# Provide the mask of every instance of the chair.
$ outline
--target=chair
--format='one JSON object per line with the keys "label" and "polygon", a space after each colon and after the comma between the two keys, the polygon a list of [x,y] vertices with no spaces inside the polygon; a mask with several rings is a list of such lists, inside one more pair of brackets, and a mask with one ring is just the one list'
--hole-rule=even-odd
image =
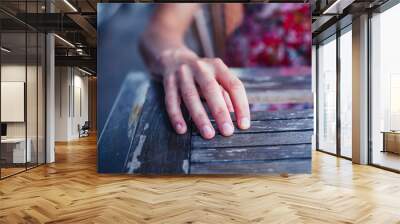
{"label": "chair", "polygon": [[81,127],[78,123],[78,128],[79,138],[83,137],[87,137],[89,134],[90,125],[89,121],[85,121],[85,122]]}

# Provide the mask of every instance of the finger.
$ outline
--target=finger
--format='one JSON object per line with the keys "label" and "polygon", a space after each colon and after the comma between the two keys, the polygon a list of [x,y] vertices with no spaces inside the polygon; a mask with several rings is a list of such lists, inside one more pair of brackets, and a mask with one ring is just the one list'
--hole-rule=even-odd
{"label": "finger", "polygon": [[215,130],[213,128],[205,110],[201,102],[193,77],[189,68],[187,65],[183,65],[178,69],[179,88],[184,102],[196,126],[204,138],[209,139],[213,138],[215,134]]}
{"label": "finger", "polygon": [[165,94],[165,99],[166,109],[171,123],[173,127],[178,134],[182,134],[186,133],[187,129],[187,126],[183,117],[182,112],[180,106],[180,98],[178,93],[178,89],[175,75],[167,75],[164,79],[163,81]]}
{"label": "finger", "polygon": [[224,98],[229,111],[230,112],[234,112],[234,110],[232,102],[228,93],[221,87]]}
{"label": "finger", "polygon": [[230,114],[219,84],[218,84],[213,73],[213,69],[210,69],[210,65],[203,61],[198,61],[193,64],[196,74],[194,77],[196,82],[197,82],[210,110],[212,115],[217,123],[218,128],[222,135],[227,136],[232,135],[234,131],[234,127],[231,119]]}
{"label": "finger", "polygon": [[214,63],[216,71],[216,78],[223,88],[228,92],[233,104],[234,109],[236,118],[238,122],[239,128],[244,129],[248,129],[250,126],[250,113],[248,101],[246,94],[245,89],[242,83],[236,76],[231,73],[226,65],[219,59],[215,59]]}

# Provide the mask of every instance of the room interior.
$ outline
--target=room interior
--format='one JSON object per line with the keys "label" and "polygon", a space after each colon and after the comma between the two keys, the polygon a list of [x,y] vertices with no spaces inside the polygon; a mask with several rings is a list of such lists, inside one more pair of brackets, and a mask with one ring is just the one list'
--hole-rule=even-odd
{"label": "room interior", "polygon": [[[270,222],[379,223],[395,223],[399,221],[400,202],[394,199],[400,197],[400,104],[396,97],[400,92],[400,68],[398,59],[400,32],[395,28],[400,20],[400,4],[394,0],[365,1],[351,0],[323,0],[310,1],[312,8],[313,55],[314,131],[311,175],[244,176],[142,177],[119,175],[99,175],[96,171],[96,142],[104,124],[95,121],[106,120],[117,94],[102,92],[97,83],[97,66],[96,61],[97,39],[109,34],[97,34],[96,25],[112,26],[112,29],[123,29],[136,39],[152,9],[144,4],[137,8],[122,9],[112,6],[98,17],[97,3],[117,3],[123,1],[77,0],[48,1],[5,0],[0,3],[1,93],[0,200],[0,222],[13,223],[28,219],[38,222],[71,222],[96,221],[102,223],[129,221],[143,223],[173,223],[210,222],[231,223]],[[131,61],[140,61],[140,55],[133,43],[126,43],[126,51],[132,52],[132,59],[120,61],[115,68],[115,78],[108,84],[118,89],[127,70],[144,70],[144,64],[132,65]],[[142,13],[135,21],[126,21],[127,13]],[[119,37],[115,37],[107,50],[115,51]],[[104,109],[97,108],[97,95],[102,96]],[[86,121],[88,125],[87,132],[83,133]]]}
{"label": "room interior", "polygon": [[44,104],[45,90],[45,77],[43,71],[45,61],[44,56],[44,34],[40,34],[31,30],[27,30],[23,33],[19,32],[9,32],[1,34],[1,41],[2,45],[7,46],[6,51],[2,49],[1,62],[1,125],[2,129],[1,150],[1,176],[4,177],[12,175],[45,163],[45,123]]}

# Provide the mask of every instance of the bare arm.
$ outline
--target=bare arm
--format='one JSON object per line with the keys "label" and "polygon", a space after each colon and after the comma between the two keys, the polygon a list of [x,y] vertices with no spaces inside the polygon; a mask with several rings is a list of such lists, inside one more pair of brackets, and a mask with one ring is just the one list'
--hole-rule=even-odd
{"label": "bare arm", "polygon": [[[199,5],[195,3],[190,4],[190,3],[183,4],[179,3],[171,3],[167,4],[161,4],[156,10],[151,20],[147,29],[142,36],[140,46],[143,55],[151,71],[158,75],[163,71],[164,64],[161,60],[164,55],[175,53],[177,49],[185,50],[184,37],[187,30],[192,22],[195,12],[199,9]],[[193,57],[197,57],[196,56],[193,52]]]}
{"label": "bare arm", "polygon": [[193,19],[194,13],[200,8],[198,4],[175,4],[161,4],[155,13],[148,28],[143,35],[140,46],[143,55],[151,72],[163,81],[166,107],[170,120],[177,133],[182,134],[187,131],[187,126],[183,118],[180,105],[182,101],[185,105],[198,129],[203,137],[208,139],[214,137],[215,131],[209,119],[201,101],[199,97],[204,97],[221,133],[226,136],[232,135],[234,131],[234,127],[228,111],[234,111],[240,128],[244,129],[249,128],[250,124],[249,108],[245,90],[242,83],[229,70],[222,60],[217,58],[200,58],[184,44],[184,36]]}

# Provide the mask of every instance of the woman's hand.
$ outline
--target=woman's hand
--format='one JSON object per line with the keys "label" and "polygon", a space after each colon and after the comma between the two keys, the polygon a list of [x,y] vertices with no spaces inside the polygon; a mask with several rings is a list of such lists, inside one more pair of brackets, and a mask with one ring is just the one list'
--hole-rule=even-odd
{"label": "woman's hand", "polygon": [[239,128],[246,129],[250,127],[250,117],[248,101],[244,87],[240,80],[234,75],[229,70],[220,58],[199,58],[196,54],[186,47],[182,47],[174,50],[168,50],[161,53],[157,64],[159,68],[152,71],[159,70],[164,85],[166,109],[172,125],[178,134],[184,134],[187,130],[187,125],[183,117],[181,109],[181,101],[186,106],[196,126],[204,138],[209,139],[215,137],[215,131],[208,117],[201,100],[202,96],[205,100],[209,109],[217,124],[220,133],[225,136],[229,136],[233,134],[234,128],[229,112],[234,110]]}
{"label": "woman's hand", "polygon": [[224,63],[219,59],[212,59],[200,58],[184,44],[184,38],[185,34],[193,20],[194,14],[201,9],[200,4],[166,4],[159,5],[156,10],[147,29],[143,34],[139,46],[146,63],[152,73],[158,75],[157,78],[161,78],[164,85],[166,109],[173,127],[177,133],[182,134],[187,131],[187,125],[183,117],[181,109],[181,102],[183,102],[189,112],[191,117],[203,137],[209,139],[214,137],[215,131],[209,119],[200,97],[204,98],[221,134],[228,136],[233,134],[234,128],[229,112],[234,110],[239,128],[244,129],[249,128],[250,122],[249,105],[243,85],[237,77],[232,74]]}

